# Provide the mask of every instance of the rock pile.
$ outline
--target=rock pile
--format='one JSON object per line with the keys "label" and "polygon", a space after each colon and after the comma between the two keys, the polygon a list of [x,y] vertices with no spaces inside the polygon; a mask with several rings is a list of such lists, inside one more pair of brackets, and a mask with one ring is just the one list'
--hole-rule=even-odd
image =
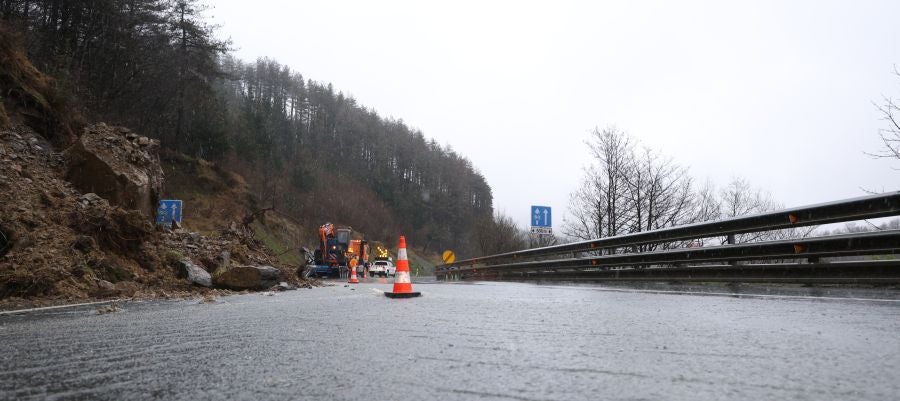
{"label": "rock pile", "polygon": [[270,251],[256,240],[250,230],[233,224],[227,229],[207,235],[180,229],[170,230],[152,225],[152,217],[162,186],[162,173],[156,155],[158,142],[132,133],[128,130],[99,124],[87,128],[78,142],[63,153],[55,152],[50,143],[25,126],[0,130],[0,204],[4,205],[4,212],[0,214],[0,304],[23,305],[14,299],[40,300],[71,300],[112,297],[164,297],[195,294],[219,294],[224,291],[208,287],[257,290],[277,286],[281,280],[291,285],[305,287],[311,283],[297,278],[293,270],[281,267]]}
{"label": "rock pile", "polygon": [[[280,269],[272,266],[276,264],[268,250],[264,247],[246,229],[238,229],[236,224],[231,224],[229,228],[207,236],[181,229],[170,230],[165,228],[161,236],[161,245],[166,251],[166,262],[177,269],[179,276],[196,285],[235,290],[265,290],[276,286],[283,281],[289,284],[309,288],[311,282],[297,277],[294,269],[286,268]],[[206,285],[207,275],[211,280],[211,285]]]}
{"label": "rock pile", "polygon": [[0,131],[0,204],[5,205],[0,217],[0,229],[6,244],[0,252],[0,298],[12,294],[28,293],[33,294],[44,294],[51,291],[59,282],[68,278],[68,269],[73,262],[69,248],[74,242],[77,235],[66,225],[74,208],[78,193],[69,183],[62,179],[60,173],[66,161],[57,153],[53,152],[49,143],[29,129],[21,127]]}

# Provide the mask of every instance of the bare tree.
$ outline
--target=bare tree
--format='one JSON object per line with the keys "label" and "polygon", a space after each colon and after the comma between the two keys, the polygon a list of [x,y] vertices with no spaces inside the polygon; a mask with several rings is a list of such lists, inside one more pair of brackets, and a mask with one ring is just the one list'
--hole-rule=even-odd
{"label": "bare tree", "polygon": [[567,237],[583,240],[587,240],[601,237],[604,224],[603,218],[604,214],[602,205],[606,203],[604,197],[604,191],[601,191],[597,182],[598,178],[597,173],[593,168],[587,168],[584,182],[576,191],[570,194],[569,209],[571,216],[563,219],[563,232]]}
{"label": "bare tree", "polygon": [[[723,219],[762,213],[767,211],[774,210],[777,206],[769,193],[757,188],[752,187],[746,179],[738,177],[733,179],[727,186],[721,189],[720,194],[720,213],[719,217]],[[745,243],[758,241],[766,238],[765,232],[753,232],[755,233],[736,234],[734,237],[734,243]],[[728,242],[726,237],[721,237],[721,243],[723,244]]]}
{"label": "bare tree", "polygon": [[[686,168],[677,164],[671,159],[648,147],[637,148],[637,142],[615,127],[602,130],[595,129],[588,144],[596,163],[587,168],[583,184],[570,195],[569,214],[564,220],[562,233],[569,238],[586,240],[660,229],[680,225],[762,213],[782,208],[769,193],[753,186],[745,179],[736,178],[720,191],[708,180],[700,189],[694,189],[694,181]],[[806,228],[733,235],[734,242],[739,243],[802,237],[809,235],[814,229]],[[630,251],[649,251],[687,246],[697,242],[688,240],[659,244],[650,244],[633,247]],[[708,243],[727,243],[728,237],[704,240]]]}
{"label": "bare tree", "polygon": [[527,246],[527,241],[523,231],[518,226],[512,218],[500,212],[496,212],[491,219],[486,218],[481,220],[478,224],[478,228],[475,232],[477,242],[482,255],[489,255],[502,253],[525,249]]}
{"label": "bare tree", "polygon": [[[695,203],[691,177],[687,175],[687,170],[649,148],[643,147],[637,152],[635,148],[636,141],[623,132],[611,127],[601,131],[595,129],[588,144],[594,157],[595,164],[587,169],[583,185],[570,196],[570,218],[564,219],[563,234],[578,239],[594,239],[663,228],[685,223],[691,219]],[[654,250],[658,245],[647,245],[635,250]]]}
{"label": "bare tree", "polygon": [[[692,178],[687,175],[687,169],[677,165],[669,158],[662,157],[650,148],[643,148],[640,155],[633,163],[622,178],[624,183],[630,222],[629,232],[641,232],[669,227],[687,222],[692,211],[694,194],[692,188]],[[657,244],[647,244],[637,248],[642,251],[657,249]],[[663,248],[667,248],[671,245],[667,244]]]}
{"label": "bare tree", "polygon": [[612,126],[600,132],[596,127],[593,133],[594,142],[589,144],[592,153],[599,164],[597,172],[594,176],[593,185],[600,196],[597,200],[596,212],[600,224],[597,228],[597,232],[603,236],[614,236],[619,234],[627,224],[625,213],[624,183],[623,179],[633,164],[633,144],[631,138],[625,133]]}
{"label": "bare tree", "polygon": [[[900,105],[896,99],[885,96],[881,105],[875,104],[882,115],[882,120],[886,121],[886,127],[879,130],[879,135],[883,143],[884,147],[882,151],[874,153],[868,153],[872,156],[882,158],[889,158],[900,159]],[[900,73],[895,66],[894,74],[900,77]]]}
{"label": "bare tree", "polygon": [[720,219],[722,214],[722,201],[719,197],[715,186],[711,181],[707,180],[702,187],[698,188],[694,197],[691,218],[687,221],[691,223],[716,220]]}
{"label": "bare tree", "polygon": [[[784,205],[774,200],[770,193],[761,189],[754,187],[744,178],[734,178],[731,183],[720,191],[720,211],[719,218],[730,218],[763,213],[785,208]],[[740,234],[734,234],[734,243],[746,243],[770,240],[801,238],[808,236],[815,230],[815,226],[796,228]],[[721,237],[720,243],[727,243],[727,237]]]}
{"label": "bare tree", "polygon": [[555,235],[537,235],[526,232],[523,234],[529,238],[529,248],[536,248],[552,246],[560,244],[560,239]]}
{"label": "bare tree", "polygon": [[746,179],[738,177],[733,179],[720,193],[722,212],[721,218],[727,218],[759,213],[772,210],[775,205],[774,201],[769,193],[757,188],[752,187]]}
{"label": "bare tree", "polygon": [[628,135],[614,127],[609,127],[603,130],[594,129],[591,140],[587,143],[597,164],[588,168],[582,186],[570,196],[570,211],[573,218],[564,220],[563,233],[568,236],[579,239],[589,239],[619,235],[628,224],[625,208],[625,185],[623,179],[633,164],[633,143]]}

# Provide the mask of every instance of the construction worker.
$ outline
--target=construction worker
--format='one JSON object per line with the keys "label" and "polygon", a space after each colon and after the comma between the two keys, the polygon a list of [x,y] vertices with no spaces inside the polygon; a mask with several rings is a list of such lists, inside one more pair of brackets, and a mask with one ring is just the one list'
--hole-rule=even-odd
{"label": "construction worker", "polygon": [[351,269],[349,273],[350,273],[351,276],[353,271],[354,273],[358,264],[357,258],[359,257],[355,256],[350,259],[349,264],[350,269]]}

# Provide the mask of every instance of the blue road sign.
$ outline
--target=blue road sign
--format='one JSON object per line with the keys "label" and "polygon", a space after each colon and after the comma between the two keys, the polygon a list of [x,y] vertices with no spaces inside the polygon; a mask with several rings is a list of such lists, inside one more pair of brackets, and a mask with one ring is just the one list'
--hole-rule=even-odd
{"label": "blue road sign", "polygon": [[157,224],[170,224],[173,222],[182,223],[182,200],[160,200],[156,221]]}
{"label": "blue road sign", "polygon": [[547,206],[531,206],[531,227],[552,227],[552,217],[551,208]]}

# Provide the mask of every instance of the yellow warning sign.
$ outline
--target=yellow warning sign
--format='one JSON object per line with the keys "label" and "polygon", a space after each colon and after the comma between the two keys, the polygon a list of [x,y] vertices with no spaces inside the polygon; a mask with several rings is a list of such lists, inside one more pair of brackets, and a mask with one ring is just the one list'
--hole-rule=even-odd
{"label": "yellow warning sign", "polygon": [[442,259],[445,264],[450,264],[454,262],[455,260],[455,255],[453,251],[449,250],[445,250],[442,255]]}

